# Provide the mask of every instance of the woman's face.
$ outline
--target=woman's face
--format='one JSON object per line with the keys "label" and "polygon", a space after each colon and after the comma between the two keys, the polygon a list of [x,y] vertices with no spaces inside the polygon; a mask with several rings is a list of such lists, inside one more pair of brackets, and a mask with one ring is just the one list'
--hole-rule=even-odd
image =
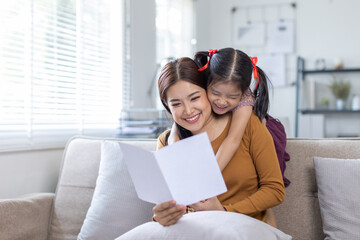
{"label": "woman's face", "polygon": [[212,108],[214,112],[220,115],[224,114],[230,111],[235,108],[239,104],[242,94],[242,92],[234,83],[230,82],[220,82],[222,81],[209,85],[207,90],[208,98],[211,104]]}
{"label": "woman's face", "polygon": [[173,117],[174,121],[184,128],[190,131],[194,134],[197,134],[202,132],[205,125],[209,119],[211,115],[211,106],[207,97],[206,91],[201,87],[186,81],[181,80],[176,83],[169,88],[166,93],[167,97],[167,104]]}

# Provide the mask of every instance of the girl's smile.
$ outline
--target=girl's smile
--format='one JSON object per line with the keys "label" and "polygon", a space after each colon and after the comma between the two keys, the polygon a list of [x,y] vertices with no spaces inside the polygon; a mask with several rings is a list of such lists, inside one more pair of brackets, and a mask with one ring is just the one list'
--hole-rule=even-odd
{"label": "girl's smile", "polygon": [[235,108],[239,104],[242,94],[241,90],[233,83],[231,82],[220,82],[222,81],[209,85],[207,92],[210,103],[214,112],[220,115],[224,114],[230,111]]}

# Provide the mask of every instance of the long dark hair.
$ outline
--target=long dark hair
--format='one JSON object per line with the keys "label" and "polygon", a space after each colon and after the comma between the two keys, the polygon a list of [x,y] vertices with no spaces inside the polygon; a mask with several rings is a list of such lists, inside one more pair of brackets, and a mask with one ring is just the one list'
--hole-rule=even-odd
{"label": "long dark hair", "polygon": [[[231,48],[225,48],[217,51],[211,58],[208,66],[204,71],[204,75],[206,80],[207,86],[222,81],[229,81],[233,83],[244,93],[249,87],[251,82],[253,71],[253,65],[249,56],[242,51]],[[261,121],[266,116],[269,106],[269,94],[268,85],[270,82],[266,75],[261,68],[257,67],[259,78],[259,83],[253,94],[256,100],[255,102],[254,111]],[[208,61],[209,52],[205,51],[200,51],[195,54],[194,60],[199,68],[204,66]]]}
{"label": "long dark hair", "polygon": [[[203,73],[198,71],[198,67],[192,59],[185,57],[184,58],[180,58],[172,61],[168,63],[162,68],[158,82],[159,95],[162,103],[166,110],[171,114],[169,107],[167,104],[167,90],[178,81],[186,81],[201,87],[206,90],[206,83],[204,78]],[[188,130],[175,123],[177,127],[178,135],[181,140],[187,137],[192,136],[192,133]]]}

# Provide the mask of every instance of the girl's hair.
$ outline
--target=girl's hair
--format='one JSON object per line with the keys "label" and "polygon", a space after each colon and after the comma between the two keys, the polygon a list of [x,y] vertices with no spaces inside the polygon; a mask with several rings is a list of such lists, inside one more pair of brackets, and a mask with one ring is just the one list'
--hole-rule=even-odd
{"label": "girl's hair", "polygon": [[[253,65],[249,56],[242,51],[231,48],[225,48],[219,50],[211,56],[208,66],[204,71],[204,75],[208,86],[209,86],[218,82],[232,82],[244,93],[249,87],[251,82],[253,71]],[[266,116],[269,106],[269,96],[268,83],[271,84],[265,73],[260,68],[256,66],[259,77],[259,82],[257,87],[253,93],[256,99],[254,109],[255,114],[262,120]],[[208,61],[209,52],[202,51],[196,53],[194,59],[199,68],[204,66]]]}
{"label": "girl's hair", "polygon": [[[158,82],[159,95],[162,103],[166,110],[171,114],[169,107],[167,104],[167,90],[172,86],[179,81],[186,81],[201,87],[206,90],[206,83],[201,72],[198,71],[198,67],[192,59],[185,57],[184,58],[180,58],[172,61],[168,63],[162,68]],[[186,129],[182,127],[176,123],[179,138],[182,139],[187,137],[192,136],[192,133]]]}

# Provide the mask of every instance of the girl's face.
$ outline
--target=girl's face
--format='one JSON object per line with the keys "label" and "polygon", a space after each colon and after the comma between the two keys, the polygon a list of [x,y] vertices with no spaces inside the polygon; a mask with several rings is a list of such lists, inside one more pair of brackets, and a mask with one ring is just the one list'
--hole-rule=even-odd
{"label": "girl's face", "polygon": [[242,92],[234,83],[230,82],[220,82],[222,81],[209,85],[207,90],[208,98],[211,104],[212,108],[212,110],[216,113],[220,115],[224,114],[230,111],[236,107],[239,103],[242,95]]}
{"label": "girl's face", "polygon": [[204,128],[211,115],[211,106],[208,100],[206,92],[202,87],[196,85],[186,81],[179,81],[176,83],[167,90],[167,104],[169,108],[173,118],[179,125],[195,134],[203,132]]}

